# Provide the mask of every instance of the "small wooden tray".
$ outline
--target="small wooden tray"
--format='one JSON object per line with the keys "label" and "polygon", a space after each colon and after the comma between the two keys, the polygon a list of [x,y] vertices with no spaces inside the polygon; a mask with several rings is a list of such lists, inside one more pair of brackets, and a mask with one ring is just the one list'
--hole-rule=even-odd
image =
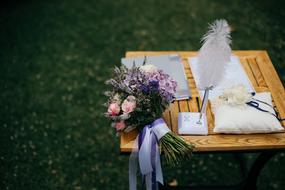
{"label": "small wooden tray", "polygon": [[[181,136],[187,141],[196,145],[195,151],[203,152],[220,151],[236,151],[278,149],[285,149],[285,133],[265,134],[232,135],[230,135],[213,133],[214,123],[214,116],[208,103],[207,112],[207,116],[209,132],[209,136]],[[268,91],[272,93],[273,102],[282,118],[285,118],[285,93],[284,88],[276,72],[266,51],[234,51],[233,54],[238,56],[253,86],[257,92],[261,92]],[[168,54],[179,54],[182,58],[190,89],[192,93],[192,98],[189,100],[185,100],[175,101],[168,110],[166,110],[163,116],[169,127],[173,132],[177,133],[178,129],[178,112],[198,112],[198,108],[201,103],[201,99],[197,90],[195,82],[187,60],[188,57],[192,57],[197,55],[197,52],[191,52],[185,51],[181,52],[169,51],[164,52],[127,52],[126,57],[146,56]],[[131,152],[134,140],[137,135],[138,131],[133,131],[129,133],[123,133],[120,138],[120,152]],[[285,120],[281,124],[285,127]]]}

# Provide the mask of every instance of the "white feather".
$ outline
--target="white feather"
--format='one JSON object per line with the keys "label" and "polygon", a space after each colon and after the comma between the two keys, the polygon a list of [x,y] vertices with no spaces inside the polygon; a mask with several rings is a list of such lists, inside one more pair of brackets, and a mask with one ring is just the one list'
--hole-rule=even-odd
{"label": "white feather", "polygon": [[210,86],[216,87],[223,77],[225,69],[226,64],[230,62],[231,49],[230,45],[231,41],[230,32],[230,28],[226,20],[217,20],[213,22],[215,23],[209,25],[209,31],[203,36],[202,40],[203,44],[198,54],[198,63],[199,85],[199,89],[203,90]]}

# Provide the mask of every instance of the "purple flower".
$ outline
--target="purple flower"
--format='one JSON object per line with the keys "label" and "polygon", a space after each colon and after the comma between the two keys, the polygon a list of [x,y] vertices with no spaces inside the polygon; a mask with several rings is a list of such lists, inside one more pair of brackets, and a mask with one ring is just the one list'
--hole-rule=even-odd
{"label": "purple flower", "polygon": [[166,98],[168,102],[172,102],[173,98],[174,98],[173,94],[167,94],[167,97]]}
{"label": "purple flower", "polygon": [[172,102],[173,98],[174,98],[174,94],[172,93],[165,92],[163,93],[162,94],[163,98],[168,102]]}
{"label": "purple flower", "polygon": [[154,89],[158,89],[159,85],[159,81],[155,80],[151,80],[149,83],[150,86]]}
{"label": "purple flower", "polygon": [[142,84],[140,87],[140,90],[144,93],[148,93],[149,91],[149,89],[147,85]]}
{"label": "purple flower", "polygon": [[158,92],[163,100],[163,101],[170,102],[173,100],[174,93],[176,92],[177,85],[176,81],[172,79],[169,75],[165,73],[161,70],[155,70],[151,72],[141,72],[141,70],[129,70],[125,75],[125,80],[124,78],[123,83],[131,89],[140,91],[144,94],[148,94],[151,92]]}

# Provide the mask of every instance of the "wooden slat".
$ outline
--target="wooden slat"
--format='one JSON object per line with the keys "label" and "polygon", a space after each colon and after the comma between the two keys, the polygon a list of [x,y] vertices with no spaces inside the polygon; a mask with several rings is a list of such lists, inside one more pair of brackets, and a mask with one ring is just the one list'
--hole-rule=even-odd
{"label": "wooden slat", "polygon": [[214,118],[213,113],[211,109],[210,102],[209,102],[207,106],[206,112],[207,116],[208,127],[208,131],[209,135],[214,135],[215,133],[213,132],[214,126]]}
{"label": "wooden slat", "polygon": [[178,132],[178,116],[179,108],[178,101],[174,101],[174,103],[172,103],[171,108],[170,106],[171,111],[170,113],[172,125],[172,131],[177,134]]}
{"label": "wooden slat", "polygon": [[219,135],[197,136],[182,136],[186,141],[195,144],[196,148],[195,151],[199,152],[210,151],[239,151],[243,150],[245,151],[249,150],[270,149],[274,149],[285,148],[285,140],[284,133],[277,133],[275,134],[258,134],[236,135],[225,135],[221,134]]}
{"label": "wooden slat", "polygon": [[189,109],[188,102],[187,101],[189,100],[180,100],[179,102],[178,100],[179,108],[179,112],[189,112],[190,110]]}
{"label": "wooden slat", "polygon": [[[252,72],[257,83],[259,87],[267,87],[266,83],[265,82],[264,78],[256,61],[256,57],[252,58],[248,58],[247,60]],[[259,63],[262,64],[264,63]]]}
{"label": "wooden slat", "polygon": [[[269,88],[272,95],[272,97],[279,113],[282,118],[285,118],[285,91],[280,79],[279,78],[276,71],[275,71],[274,67],[269,58],[267,53],[264,52],[261,56],[256,59],[259,65],[259,67]],[[285,121],[282,122],[283,126],[285,125]]]}
{"label": "wooden slat", "polygon": [[171,131],[172,129],[172,125],[170,115],[170,110],[169,109],[165,110],[165,112],[163,114],[163,118],[167,124],[167,125]]}
{"label": "wooden slat", "polygon": [[[134,130],[128,133],[122,133],[120,137],[120,148],[121,152],[131,151],[133,146],[133,142],[135,139],[138,133],[138,131],[136,130]],[[129,146],[129,148],[126,147]]]}
{"label": "wooden slat", "polygon": [[246,72],[248,77],[252,84],[255,89],[257,88],[255,87],[258,87],[257,81],[256,80],[250,67],[246,58],[242,57],[241,56],[240,61],[243,67]]}
{"label": "wooden slat", "polygon": [[[201,152],[208,151],[234,151],[268,149],[281,148],[285,148],[285,133],[269,134],[239,135],[229,135],[215,134],[213,133],[214,121],[214,116],[210,108],[208,104],[207,111],[207,117],[209,125],[209,136],[182,136],[188,141],[194,143],[196,147],[195,151]],[[240,58],[241,63],[254,87],[257,92],[262,92],[267,91],[271,92],[273,98],[273,102],[276,106],[278,111],[283,118],[285,117],[285,95],[284,88],[272,64],[266,51],[234,51],[234,54]],[[178,54],[182,57],[183,63],[192,95],[191,100],[176,101],[171,105],[170,109],[163,114],[164,118],[173,131],[177,134],[178,114],[179,111],[183,111],[198,112],[198,101],[201,106],[201,100],[190,68],[187,62],[187,57],[196,56],[198,52],[186,52],[165,51],[163,52],[127,52],[126,57],[149,55]],[[120,148],[121,152],[130,152],[131,150],[133,141],[137,135],[137,131],[133,131],[129,133],[121,135],[121,139]],[[285,126],[285,122],[283,122],[283,126]]]}
{"label": "wooden slat", "polygon": [[257,87],[255,88],[256,92],[270,92],[269,88],[267,87]]}
{"label": "wooden slat", "polygon": [[192,97],[191,100],[188,101],[190,112],[198,112],[199,111],[199,107],[198,100],[199,102],[199,97]]}
{"label": "wooden slat", "polygon": [[[195,152],[226,151],[243,151],[256,150],[279,149],[285,149],[285,137],[284,133],[277,133],[273,134],[258,134],[236,135],[226,135],[222,134],[218,135],[198,136],[182,136],[186,141],[195,144]],[[128,143],[121,147],[121,152],[130,152],[132,149],[133,141],[128,142]]]}

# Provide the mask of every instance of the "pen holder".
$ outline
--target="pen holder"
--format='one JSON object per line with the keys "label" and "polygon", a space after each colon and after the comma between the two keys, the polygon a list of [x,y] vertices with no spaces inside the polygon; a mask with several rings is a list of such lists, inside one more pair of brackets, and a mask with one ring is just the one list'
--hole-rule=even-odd
{"label": "pen holder", "polygon": [[206,114],[204,113],[203,112],[202,117],[199,123],[198,122],[200,118],[200,113],[198,112],[179,112],[178,115],[178,133],[182,135],[206,135],[208,134],[208,130]]}

